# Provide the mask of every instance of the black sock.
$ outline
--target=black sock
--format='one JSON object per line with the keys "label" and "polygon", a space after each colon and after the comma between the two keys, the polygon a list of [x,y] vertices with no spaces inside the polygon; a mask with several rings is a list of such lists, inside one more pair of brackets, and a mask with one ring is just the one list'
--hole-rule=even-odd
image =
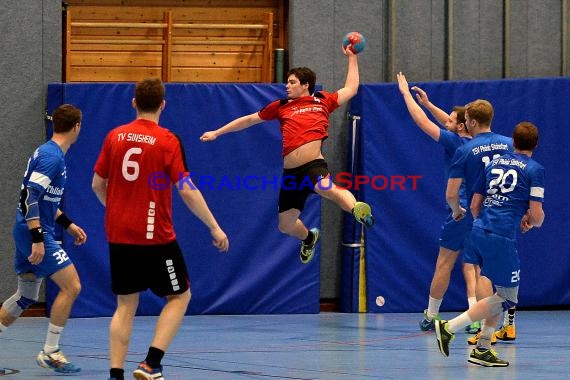
{"label": "black sock", "polygon": [[124,380],[124,369],[118,368],[111,368],[110,371],[110,377],[117,380]]}
{"label": "black sock", "polygon": [[148,365],[153,368],[156,368],[160,366],[161,362],[162,359],[165,353],[165,352],[155,347],[150,346],[148,351],[147,356],[145,360]]}
{"label": "black sock", "polygon": [[516,309],[508,309],[508,313],[509,325],[513,325],[514,324],[515,312]]}
{"label": "black sock", "polygon": [[311,232],[309,229],[307,238],[303,240],[304,243],[308,245],[312,243],[313,241],[314,236],[313,235],[312,230]]}

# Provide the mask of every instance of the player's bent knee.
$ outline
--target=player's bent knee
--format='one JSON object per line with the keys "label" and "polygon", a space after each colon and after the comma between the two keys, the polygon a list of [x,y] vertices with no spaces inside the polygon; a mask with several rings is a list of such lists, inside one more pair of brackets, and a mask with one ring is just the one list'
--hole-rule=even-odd
{"label": "player's bent knee", "polygon": [[81,291],[81,283],[78,281],[73,281],[68,283],[67,283],[63,286],[60,288],[60,292],[64,294],[68,297],[73,299],[77,298],[79,294]]}
{"label": "player's bent knee", "polygon": [[72,293],[74,297],[77,297],[80,293],[82,289],[81,283],[78,281],[72,285],[71,289],[71,293]]}

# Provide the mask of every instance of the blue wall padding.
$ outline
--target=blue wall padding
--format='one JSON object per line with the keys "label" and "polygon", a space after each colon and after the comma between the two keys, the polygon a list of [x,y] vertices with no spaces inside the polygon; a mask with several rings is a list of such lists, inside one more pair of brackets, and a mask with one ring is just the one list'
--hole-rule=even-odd
{"label": "blue wall padding", "polygon": [[[187,314],[315,313],[319,312],[319,253],[310,265],[300,264],[299,256],[300,241],[280,233],[278,229],[278,185],[263,184],[262,178],[279,179],[282,173],[281,143],[278,122],[261,123],[239,133],[225,135],[214,142],[200,143],[199,138],[203,132],[216,129],[235,118],[258,110],[268,103],[285,95],[284,85],[228,84],[166,84],[166,108],[159,123],[178,134],[182,139],[192,177],[200,188],[212,211],[230,239],[230,251],[226,254],[219,253],[212,245],[209,231],[184,205],[177,194],[173,195],[173,216],[178,239],[186,259],[191,279],[192,299]],[[65,212],[88,233],[88,243],[80,248],[74,247],[70,238],[64,239],[64,247],[77,266],[83,289],[73,309],[72,317],[95,317],[112,315],[115,307],[115,296],[111,294],[107,243],[104,230],[104,209],[91,190],[93,168],[105,136],[110,129],[133,120],[136,116],[131,104],[134,84],[53,84],[48,87],[50,111],[61,103],[72,103],[83,110],[82,134],[66,156],[68,179],[65,197]],[[301,217],[309,227],[320,225],[320,197],[311,196]],[[146,291],[142,296],[138,315],[158,315],[163,301]],[[52,282],[48,286],[48,307],[52,303],[58,288]],[[253,176],[248,183],[243,182],[245,176]],[[211,184],[206,183],[208,177],[214,178]]]}
{"label": "blue wall padding", "polygon": [[[360,190],[361,198],[371,204],[378,223],[366,233],[367,303],[369,312],[420,312],[427,307],[429,289],[437,257],[439,231],[445,216],[445,184],[442,148],[416,126],[409,115],[396,83],[362,85],[351,104],[351,113],[361,116],[358,143],[361,159],[360,174],[371,176],[382,175],[389,179],[394,176],[422,175],[414,191],[410,180],[405,181],[405,190],[375,190],[370,186],[365,186]],[[543,226],[519,237],[518,244],[521,261],[521,281],[519,299],[520,307],[541,307],[570,304],[570,262],[568,233],[570,229],[570,179],[568,167],[570,134],[570,124],[568,120],[570,78],[458,82],[435,82],[418,84],[428,92],[430,100],[448,112],[456,105],[463,105],[477,98],[488,99],[494,105],[495,115],[492,125],[493,131],[510,136],[515,125],[525,119],[536,124],[540,132],[539,145],[533,157],[546,168],[545,210],[546,218]],[[464,283],[459,264],[456,264],[451,283],[444,300],[442,310],[463,310],[467,308]],[[383,307],[376,306],[375,300],[378,295],[385,297],[386,303]]]}

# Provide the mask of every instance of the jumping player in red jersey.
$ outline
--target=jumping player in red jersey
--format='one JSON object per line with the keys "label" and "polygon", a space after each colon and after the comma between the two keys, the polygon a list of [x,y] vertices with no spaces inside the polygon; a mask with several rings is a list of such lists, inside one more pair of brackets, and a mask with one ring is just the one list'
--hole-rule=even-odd
{"label": "jumping player in red jersey", "polygon": [[[136,84],[135,95],[132,104],[137,113],[137,119],[130,123],[116,128],[108,133],[96,164],[92,187],[102,204],[106,206],[105,226],[109,243],[112,288],[117,297],[118,305],[110,324],[110,378],[120,380],[124,379],[124,365],[133,323],[139,300],[139,293],[148,289],[167,300],[158,319],[154,336],[146,358],[132,374],[138,379],[163,379],[161,360],[175,335],[187,309],[191,297],[188,274],[183,255],[177,243],[172,221],[172,187],[174,183],[185,204],[210,230],[213,240],[213,245],[221,251],[227,251],[229,246],[228,239],[209,209],[201,193],[191,182],[181,142],[174,133],[158,125],[161,112],[165,107],[163,83],[158,79],[147,79]],[[161,175],[165,181],[158,186],[150,186],[155,175]]]}
{"label": "jumping player in red jersey", "polygon": [[[282,153],[284,166],[282,185],[287,180],[286,186],[281,186],[279,197],[279,228],[281,232],[302,240],[300,256],[301,262],[306,264],[313,258],[319,235],[319,228],[307,229],[299,217],[308,196],[314,192],[334,202],[347,212],[352,212],[357,221],[369,227],[375,222],[369,205],[363,202],[357,202],[354,196],[348,190],[334,186],[321,150],[323,140],[328,137],[329,117],[330,113],[349,100],[358,92],[359,80],[357,56],[348,49],[343,49],[348,59],[348,71],[344,87],[333,93],[322,91],[314,93],[316,75],[311,69],[304,67],[291,69],[287,74],[287,98],[271,102],[259,111],[236,119],[216,130],[205,132],[199,139],[204,142],[212,141],[225,133],[239,131],[268,120],[279,119],[283,141]],[[313,188],[305,186],[307,177]]]}

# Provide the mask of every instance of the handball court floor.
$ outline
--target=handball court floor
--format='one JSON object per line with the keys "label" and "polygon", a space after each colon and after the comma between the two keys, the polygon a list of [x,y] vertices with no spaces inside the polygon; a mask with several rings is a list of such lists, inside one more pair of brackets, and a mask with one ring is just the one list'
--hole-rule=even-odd
{"label": "handball court floor", "polygon": [[[494,347],[504,359],[510,361],[510,366],[505,368],[486,368],[466,363],[470,349],[466,342],[467,334],[458,333],[452,345],[450,357],[444,358],[437,349],[434,334],[419,331],[418,322],[422,314],[357,314],[325,313],[306,315],[213,315],[187,316],[163,363],[165,367],[163,374],[167,380],[182,379],[419,379],[567,379],[570,371],[570,346],[567,333],[570,326],[570,311],[523,311],[517,313],[517,341],[510,343],[500,342]],[[35,357],[43,345],[47,321],[45,318],[22,318],[0,336],[0,366],[8,369],[5,379],[108,379],[108,332],[109,318],[70,319],[62,338],[62,348],[70,360],[83,368],[82,372],[72,375],[58,375],[35,365]],[[144,356],[153,332],[155,317],[136,317],[126,367],[126,379]],[[455,317],[456,313],[442,313],[443,318]]]}

